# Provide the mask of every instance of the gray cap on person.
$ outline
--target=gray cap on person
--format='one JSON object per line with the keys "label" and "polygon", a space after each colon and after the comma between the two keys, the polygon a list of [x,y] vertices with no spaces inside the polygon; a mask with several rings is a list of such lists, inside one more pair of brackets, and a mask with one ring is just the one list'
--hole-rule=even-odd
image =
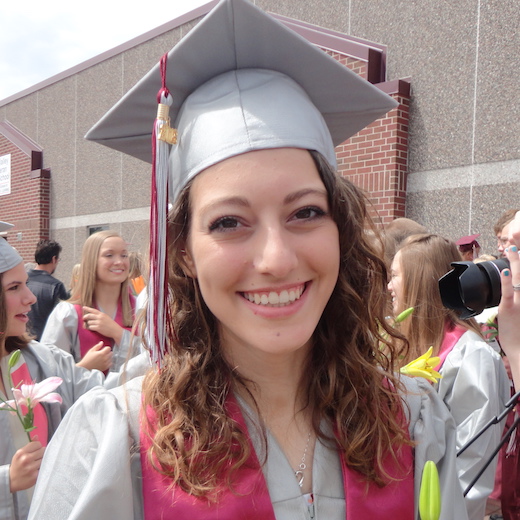
{"label": "gray cap on person", "polygon": [[[19,264],[23,261],[22,257],[19,254],[3,237],[0,237],[0,273],[3,273],[11,269]],[[0,221],[0,233],[7,231],[13,227],[13,225],[6,222]]]}
{"label": "gray cap on person", "polygon": [[[321,153],[332,166],[336,165],[334,148],[397,105],[393,99],[296,33],[246,0],[222,0],[194,29],[169,52],[167,59],[166,85],[174,99],[169,113],[173,125],[178,131],[178,142],[172,146],[170,158],[170,201],[195,174],[223,160],[248,151],[271,148],[292,147],[315,150]],[[161,68],[158,64],[124,96],[87,134],[87,138],[151,163],[151,134],[157,108],[157,94],[161,88]]]}

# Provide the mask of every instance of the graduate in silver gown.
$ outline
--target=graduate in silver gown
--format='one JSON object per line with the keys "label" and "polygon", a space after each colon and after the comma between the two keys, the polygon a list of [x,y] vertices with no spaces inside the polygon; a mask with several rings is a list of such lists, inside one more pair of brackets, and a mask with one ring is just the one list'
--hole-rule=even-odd
{"label": "graduate in silver gown", "polygon": [[[460,255],[455,243],[435,234],[419,234],[407,238],[393,259],[389,287],[392,296],[395,315],[410,307],[414,308],[413,314],[401,323],[401,329],[414,347],[409,355],[412,360],[433,346],[433,355],[440,357],[439,371],[442,376],[435,386],[440,396],[451,412],[457,425],[457,450],[461,449],[470,440],[491,420],[502,413],[510,396],[509,380],[499,353],[485,341],[475,320],[461,320],[454,311],[443,306],[437,280],[451,269],[451,262],[460,261]],[[500,442],[502,431],[500,425],[489,429],[457,458],[457,473],[463,490],[467,489]],[[497,462],[496,457],[468,492],[465,499],[470,520],[480,520],[484,518],[487,498],[493,489]],[[411,360],[404,358],[403,364]]]}
{"label": "graduate in silver gown", "polygon": [[98,350],[110,347],[112,354],[110,366],[87,366],[105,371],[118,372],[126,360],[140,352],[140,339],[131,333],[135,312],[135,297],[130,293],[129,280],[130,265],[127,242],[112,229],[92,234],[83,245],[78,278],[69,300],[58,303],[49,316],[40,340],[42,344],[54,345],[72,354],[78,363],[90,349]]}
{"label": "graduate in silver gown", "polygon": [[[46,451],[30,514],[30,519],[129,519],[190,518],[277,519],[418,518],[418,494],[424,464],[430,459],[438,466],[442,499],[441,520],[466,519],[466,512],[455,470],[455,432],[453,419],[429,383],[395,375],[396,358],[403,353],[390,341],[397,333],[384,321],[386,270],[364,195],[351,183],[337,175],[334,147],[397,105],[389,97],[245,0],[224,0],[89,132],[88,138],[151,162],[149,145],[156,99],[161,101],[152,171],[155,186],[152,193],[151,267],[146,328],[148,344],[157,366],[116,390],[96,389],[73,407]],[[167,196],[173,208],[166,220]],[[169,188],[163,183],[167,163]]]}
{"label": "graduate in silver gown", "polygon": [[[102,373],[96,370],[91,371],[76,365],[72,356],[53,346],[44,346],[34,341],[30,341],[26,333],[27,314],[35,298],[27,286],[27,276],[22,258],[7,242],[4,238],[0,238],[0,395],[4,401],[13,399],[13,393],[9,383],[9,357],[11,352],[20,349],[22,355],[15,367],[20,376],[15,383],[24,384],[38,383],[50,377],[60,377],[63,381],[56,391],[61,397],[62,402],[42,403],[44,409],[36,428],[32,433],[30,443],[18,417],[7,411],[0,411],[0,520],[23,520],[27,518],[30,500],[45,448],[46,439],[51,437],[65,413],[79,397],[92,388],[103,383],[104,377]],[[0,223],[0,227],[7,228],[6,223]]]}

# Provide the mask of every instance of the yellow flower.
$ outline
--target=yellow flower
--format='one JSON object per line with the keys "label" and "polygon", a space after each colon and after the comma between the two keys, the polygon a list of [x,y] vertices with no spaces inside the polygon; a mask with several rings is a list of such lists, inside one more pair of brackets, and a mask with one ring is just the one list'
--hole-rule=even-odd
{"label": "yellow flower", "polygon": [[438,365],[440,361],[440,357],[431,357],[433,347],[430,347],[427,352],[409,363],[400,369],[400,373],[413,377],[422,377],[434,383],[439,379],[442,378],[441,374],[434,370],[434,367]]}

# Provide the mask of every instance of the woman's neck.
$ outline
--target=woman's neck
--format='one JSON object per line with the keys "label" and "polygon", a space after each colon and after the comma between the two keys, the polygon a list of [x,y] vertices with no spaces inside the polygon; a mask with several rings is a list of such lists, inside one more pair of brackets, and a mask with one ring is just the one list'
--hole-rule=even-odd
{"label": "woman's neck", "polygon": [[94,299],[97,306],[99,308],[105,312],[109,313],[117,308],[119,301],[122,287],[121,284],[111,284],[101,283],[97,282],[94,293]]}
{"label": "woman's neck", "polygon": [[[238,389],[238,393],[249,405],[253,410],[259,413],[261,420],[276,440],[284,454],[298,481],[302,480],[301,489],[303,493],[312,493],[312,466],[316,436],[313,426],[313,407],[308,405],[304,386],[302,380],[306,364],[306,356],[288,356],[280,356],[270,362],[268,357],[263,359],[261,355],[254,363],[236,365],[241,375],[251,381],[247,386],[247,390]],[[304,468],[300,466],[305,461]]]}
{"label": "woman's neck", "polygon": [[304,370],[306,358],[300,355],[292,356],[265,356],[259,355],[252,359],[230,362],[243,378],[250,382],[246,384],[248,391],[238,389],[241,396],[251,405],[253,399],[263,418],[268,423],[272,420],[277,421],[279,417],[294,417],[304,406],[305,397],[302,391],[301,381]]}

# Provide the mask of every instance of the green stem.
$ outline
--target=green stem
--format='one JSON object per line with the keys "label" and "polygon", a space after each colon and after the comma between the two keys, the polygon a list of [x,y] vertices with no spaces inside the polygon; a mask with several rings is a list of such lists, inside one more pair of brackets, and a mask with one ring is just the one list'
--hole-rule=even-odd
{"label": "green stem", "polygon": [[[23,416],[21,413],[17,402],[15,401],[16,408],[15,410],[18,417],[27,436],[29,442],[33,442],[30,436],[30,434],[26,429]],[[12,389],[14,388],[14,385],[11,374],[11,369],[9,369],[8,372],[8,377],[11,390]],[[13,398],[14,400],[14,396],[13,394]]]}

